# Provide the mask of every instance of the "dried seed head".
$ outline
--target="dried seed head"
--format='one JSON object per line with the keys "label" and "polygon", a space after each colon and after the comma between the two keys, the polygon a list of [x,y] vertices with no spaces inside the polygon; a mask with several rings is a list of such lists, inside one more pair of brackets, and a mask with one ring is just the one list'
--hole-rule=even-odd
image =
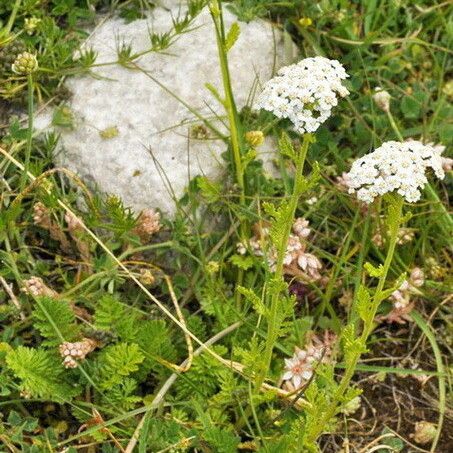
{"label": "dried seed head", "polygon": [[372,97],[374,101],[379,108],[386,113],[390,111],[390,101],[391,97],[389,93],[378,86],[375,90],[375,92]]}
{"label": "dried seed head", "polygon": [[33,205],[33,218],[34,224],[43,228],[49,229],[52,222],[51,219],[49,210],[42,202],[38,202]]}
{"label": "dried seed head", "polygon": [[349,307],[351,305],[354,298],[354,295],[352,290],[348,289],[344,290],[341,296],[338,300],[341,306],[345,307]]}
{"label": "dried seed head", "polygon": [[58,293],[52,289],[45,285],[42,279],[38,277],[31,277],[30,279],[24,280],[23,285],[22,291],[25,293],[35,297],[45,296],[50,297],[57,297]]}
{"label": "dried seed head", "polygon": [[245,133],[245,138],[248,144],[254,148],[260,146],[264,141],[264,135],[262,131],[258,130],[252,130],[254,131],[249,131]]}
{"label": "dried seed head", "polygon": [[66,212],[65,216],[65,220],[67,224],[68,228],[68,230],[71,234],[72,236],[72,233],[77,232],[83,231],[83,224],[81,220],[75,215],[71,212]]}
{"label": "dried seed head", "polygon": [[137,220],[137,224],[133,231],[140,237],[140,239],[144,242],[148,241],[151,236],[156,233],[161,229],[160,217],[160,213],[152,209],[144,209],[140,214]]}
{"label": "dried seed head", "polygon": [[403,245],[410,242],[414,239],[415,235],[414,231],[408,228],[401,228],[398,230],[397,237],[397,242],[399,245]]}
{"label": "dried seed head", "polygon": [[410,281],[411,285],[417,288],[423,286],[424,282],[424,273],[420,268],[416,267],[411,272],[410,277]]}
{"label": "dried seed head", "polygon": [[309,337],[307,343],[304,349],[296,347],[293,357],[289,359],[285,359],[285,369],[282,378],[287,388],[291,391],[296,390],[310,380],[313,375],[315,368],[318,363],[328,363],[332,361],[332,349],[337,337],[328,331],[325,331],[321,339],[312,333]]}
{"label": "dried seed head", "polygon": [[141,283],[142,283],[145,285],[152,285],[154,284],[156,280],[152,272],[148,269],[141,269],[140,272],[140,276],[139,278]]}
{"label": "dried seed head", "polygon": [[63,358],[63,365],[67,368],[76,368],[78,365],[78,361],[82,360],[91,352],[97,347],[97,342],[89,338],[85,338],[81,341],[72,343],[70,342],[65,342],[59,345],[59,350],[60,354]]}
{"label": "dried seed head", "polygon": [[38,62],[36,57],[34,54],[27,52],[21,52],[16,58],[14,62],[11,67],[13,72],[19,75],[28,75],[34,72],[38,69]]}
{"label": "dried seed head", "polygon": [[445,157],[441,157],[442,165],[443,170],[446,172],[452,171],[453,167],[453,159],[451,158]]}
{"label": "dried seed head", "polygon": [[304,239],[308,237],[312,229],[308,228],[309,222],[309,221],[303,218],[297,218],[294,223],[292,228],[294,233],[299,237],[299,238]]}
{"label": "dried seed head", "polygon": [[343,192],[344,192],[348,191],[349,187],[348,182],[348,173],[344,172],[339,176],[336,176],[335,180],[335,184],[338,189]]}

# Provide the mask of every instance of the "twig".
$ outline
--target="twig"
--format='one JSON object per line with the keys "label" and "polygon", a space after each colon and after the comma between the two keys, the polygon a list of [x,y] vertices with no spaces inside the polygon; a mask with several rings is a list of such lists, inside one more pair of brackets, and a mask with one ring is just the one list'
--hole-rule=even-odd
{"label": "twig", "polygon": [[26,316],[23,312],[20,303],[12,290],[11,286],[8,284],[4,278],[0,276],[0,281],[8,295],[9,295],[12,302],[19,312],[19,317],[20,315],[21,320],[26,320]]}

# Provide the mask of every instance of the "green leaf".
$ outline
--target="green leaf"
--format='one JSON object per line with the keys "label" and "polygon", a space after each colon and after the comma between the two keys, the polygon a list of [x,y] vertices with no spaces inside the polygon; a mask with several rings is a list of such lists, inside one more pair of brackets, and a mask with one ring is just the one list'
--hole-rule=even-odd
{"label": "green leaf", "polygon": [[196,181],[197,181],[197,185],[200,191],[202,196],[206,201],[208,203],[213,203],[219,200],[222,192],[222,185],[219,183],[213,181],[206,177],[198,177]]}
{"label": "green leaf", "polygon": [[35,327],[45,339],[42,344],[49,346],[56,346],[65,341],[73,341],[79,338],[80,333],[80,329],[76,322],[74,313],[66,301],[49,297],[38,297],[36,300],[36,305],[32,313]]}
{"label": "green leaf", "polygon": [[282,155],[291,159],[291,160],[295,160],[296,158],[296,153],[292,144],[287,134],[283,132],[280,138],[278,143],[279,147],[279,149]]}
{"label": "green leaf", "polygon": [[132,311],[113,296],[105,293],[100,299],[96,308],[94,317],[95,321],[95,326],[97,329],[111,331],[118,335],[123,341],[135,341],[137,330],[136,326],[137,317]]}
{"label": "green leaf", "polygon": [[260,315],[264,316],[267,314],[267,310],[264,303],[260,297],[258,297],[252,289],[249,289],[242,286],[238,286],[237,291],[245,297],[253,306],[256,312]]}
{"label": "green leaf", "polygon": [[145,357],[136,343],[119,343],[105,349],[100,359],[99,365],[101,369],[101,387],[107,389],[122,382],[124,377],[128,376],[138,370]]}
{"label": "green leaf", "polygon": [[383,265],[381,264],[380,263],[379,267],[376,267],[369,262],[364,263],[364,267],[366,271],[371,277],[375,277],[378,278],[382,276],[384,271]]}
{"label": "green leaf", "polygon": [[246,256],[235,254],[228,258],[230,262],[241,269],[246,270],[250,269],[253,265],[255,260],[252,256]]}
{"label": "green leaf", "polygon": [[227,431],[224,428],[212,427],[205,430],[203,435],[205,439],[214,450],[219,453],[235,453],[238,451],[237,449],[240,439],[237,435]]}
{"label": "green leaf", "polygon": [[421,110],[421,106],[419,102],[412,97],[410,96],[404,96],[400,104],[401,111],[406,119],[416,119],[420,116]]}
{"label": "green leaf", "polygon": [[225,49],[227,53],[231,48],[232,48],[239,37],[240,33],[240,28],[237,22],[234,22],[228,32],[225,41]]}
{"label": "green leaf", "polygon": [[357,294],[356,309],[359,316],[363,321],[367,324],[373,320],[371,315],[372,315],[371,309],[372,307],[371,298],[369,292],[365,286],[360,285]]}
{"label": "green leaf", "polygon": [[68,401],[69,398],[74,395],[74,389],[65,383],[63,375],[64,369],[55,356],[42,349],[35,349],[22,346],[18,346],[16,349],[9,352],[6,357],[6,364],[21,381],[21,389],[34,397],[57,401]]}

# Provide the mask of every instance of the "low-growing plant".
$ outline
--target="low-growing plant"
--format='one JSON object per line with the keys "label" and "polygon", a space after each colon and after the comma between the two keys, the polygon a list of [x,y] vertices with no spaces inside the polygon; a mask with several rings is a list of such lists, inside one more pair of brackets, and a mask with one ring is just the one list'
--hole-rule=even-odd
{"label": "low-growing plant", "polygon": [[[0,316],[2,320],[0,354],[0,440],[5,451],[53,451],[152,452],[179,451],[225,452],[412,451],[413,441],[434,451],[448,451],[450,418],[447,396],[451,391],[445,357],[451,349],[449,300],[452,220],[447,208],[452,164],[439,140],[451,145],[449,86],[441,81],[449,66],[448,37],[432,32],[452,11],[451,5],[401,5],[406,14],[400,15],[395,5],[385,5],[386,19],[376,2],[298,2],[191,0],[167,33],[149,33],[149,48],[137,54],[128,43],[117,41],[117,60],[111,62],[142,73],[185,106],[196,121],[190,133],[201,140],[211,134],[224,141],[225,176],[215,181],[200,175],[191,180],[171,219],[151,208],[135,213],[115,195],[100,196],[67,169],[52,166],[58,137],[33,133],[35,103],[58,92],[62,76],[82,72],[88,75],[96,65],[96,52],[87,48],[74,55],[82,36],[77,25],[92,17],[92,6],[110,6],[129,21],[143,16],[154,4],[143,0],[116,3],[52,1],[42,7],[19,0],[0,9],[5,26],[1,35],[3,98],[19,101],[26,92],[27,124],[12,120],[2,137],[0,169],[3,189],[0,199]],[[139,64],[141,55],[168,50],[181,33],[189,33],[193,21],[206,6],[211,11],[223,88],[206,87],[224,109],[225,135],[211,118],[206,118]],[[236,105],[229,59],[242,28],[238,21],[225,30],[224,7],[245,21],[267,16],[280,23],[286,40],[294,39],[306,56],[279,70],[240,111]],[[415,419],[412,437],[378,407],[387,391],[383,379],[417,379],[432,410],[426,420]],[[267,175],[256,152],[268,137],[276,137],[278,178]],[[54,113],[54,124],[74,128],[70,111],[63,102]],[[418,13],[427,29],[421,36],[412,34]],[[66,31],[77,33],[77,41],[58,40]],[[393,382],[391,400],[404,391]],[[396,29],[404,24],[408,34],[396,38]],[[367,427],[369,434],[353,429],[353,423]],[[101,132],[107,138],[118,133],[112,128]],[[403,393],[412,399],[410,386]]]}

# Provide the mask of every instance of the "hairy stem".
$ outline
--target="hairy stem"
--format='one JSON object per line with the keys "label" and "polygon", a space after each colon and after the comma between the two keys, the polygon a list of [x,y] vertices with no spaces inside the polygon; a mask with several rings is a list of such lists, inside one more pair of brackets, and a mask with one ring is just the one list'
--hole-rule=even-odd
{"label": "hairy stem", "polygon": [[[218,52],[225,98],[225,107],[228,117],[233,161],[235,173],[236,182],[239,188],[239,202],[241,210],[245,210],[245,193],[244,170],[242,158],[242,139],[241,126],[233,94],[227,56],[227,51],[225,45],[225,34],[221,4],[221,0],[213,0],[211,10],[211,14],[215,27]],[[239,227],[239,237],[244,244],[247,236],[246,229],[246,223],[241,221]],[[243,283],[244,274],[243,270],[239,268],[237,278],[237,285],[239,286]],[[241,294],[237,291],[235,295],[237,309],[241,308]]]}
{"label": "hairy stem", "polygon": [[[310,441],[314,442],[323,431],[328,423],[337,412],[341,401],[345,393],[356,370],[357,364],[361,355],[361,350],[365,348],[368,339],[374,328],[373,322],[365,323],[360,338],[360,345],[364,348],[358,348],[350,360],[347,368],[332,399],[330,406],[319,421],[317,428],[311,435]],[[379,281],[371,303],[371,311],[370,320],[374,319],[382,298],[382,294],[393,258],[397,242],[397,237],[400,223],[401,223],[403,203],[404,201],[401,196],[397,196],[394,206],[389,208],[389,213],[387,217],[390,237],[388,249]]]}
{"label": "hairy stem", "polygon": [[[272,355],[275,343],[278,338],[278,333],[281,327],[277,318],[281,293],[280,290],[274,290],[271,295],[270,308],[268,322],[267,333],[263,358],[263,363],[260,372],[257,376],[256,383],[256,387],[260,388],[265,379],[271,363]],[[294,219],[295,214],[300,196],[303,191],[305,180],[303,173],[304,165],[309,145],[312,140],[311,134],[305,134],[303,138],[303,142],[297,154],[295,162],[295,175],[294,184],[288,207],[289,211],[288,218]],[[284,273],[284,259],[293,222],[289,221],[285,226],[286,229],[280,244],[274,244],[277,248],[277,256],[275,273],[273,278],[277,282],[282,282]]]}

